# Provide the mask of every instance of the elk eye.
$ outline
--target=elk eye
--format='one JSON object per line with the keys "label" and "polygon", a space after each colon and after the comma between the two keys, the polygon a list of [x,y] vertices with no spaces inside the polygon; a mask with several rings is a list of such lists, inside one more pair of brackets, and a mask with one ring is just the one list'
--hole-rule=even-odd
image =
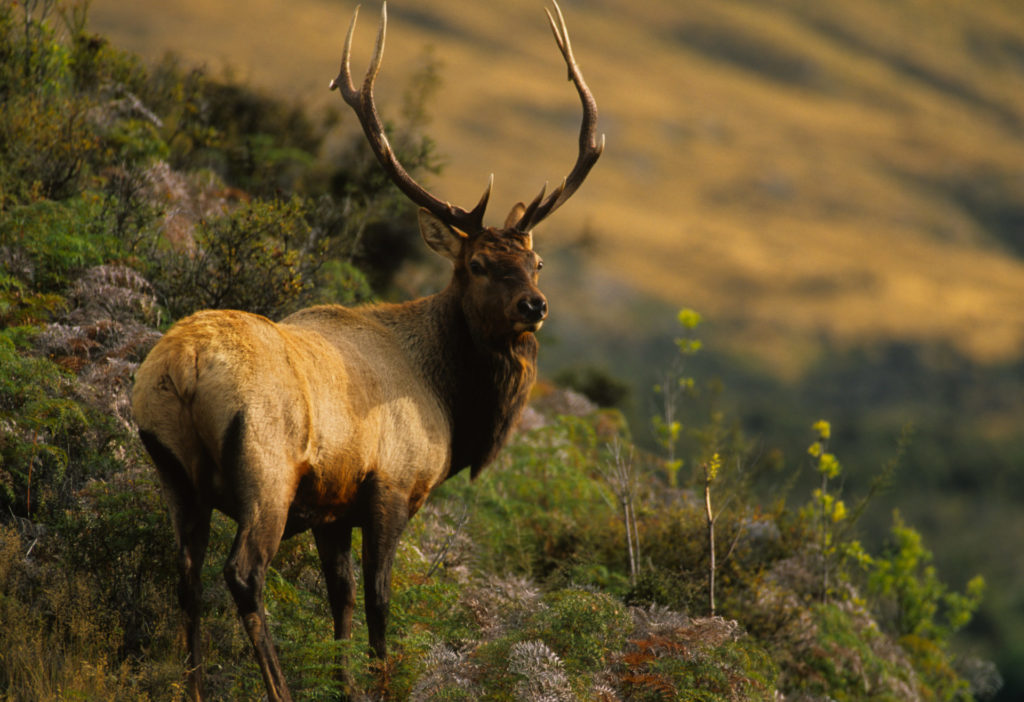
{"label": "elk eye", "polygon": [[544,265],[544,263],[542,259],[538,259],[537,261],[536,268],[538,271],[542,269]]}
{"label": "elk eye", "polygon": [[479,260],[473,259],[470,263],[470,271],[475,275],[484,275],[486,271],[484,266]]}

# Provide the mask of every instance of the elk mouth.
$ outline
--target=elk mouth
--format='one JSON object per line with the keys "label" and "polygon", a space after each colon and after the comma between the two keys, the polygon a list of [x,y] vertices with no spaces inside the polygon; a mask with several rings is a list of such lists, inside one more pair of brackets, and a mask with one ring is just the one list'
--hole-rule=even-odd
{"label": "elk mouth", "polygon": [[516,333],[536,333],[543,326],[544,320],[542,319],[535,321],[519,321],[514,324],[514,329]]}

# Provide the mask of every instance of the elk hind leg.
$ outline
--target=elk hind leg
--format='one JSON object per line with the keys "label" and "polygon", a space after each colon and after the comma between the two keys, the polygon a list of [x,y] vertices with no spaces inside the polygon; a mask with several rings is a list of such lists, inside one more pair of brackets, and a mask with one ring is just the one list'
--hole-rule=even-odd
{"label": "elk hind leg", "polygon": [[283,532],[284,520],[280,519],[257,519],[241,522],[234,543],[224,569],[225,580],[234,600],[244,627],[251,640],[256,658],[262,674],[270,702],[290,702],[291,697],[287,687],[274,644],[269,632],[263,602],[263,595],[266,573],[279,544]]}
{"label": "elk hind leg", "polygon": [[208,543],[212,509],[201,501],[184,468],[175,455],[150,432],[140,430],[140,437],[158,471],[170,509],[170,514],[178,548],[177,561],[179,580],[177,591],[178,602],[182,611],[187,650],[186,671],[187,694],[191,700],[202,700],[202,652],[200,631],[202,582],[201,573]]}
{"label": "elk hind leg", "polygon": [[281,461],[280,457],[251,455],[247,450],[245,417],[242,413],[237,413],[224,434],[221,450],[221,468],[226,474],[236,476],[235,490],[238,503],[244,506],[236,518],[238,530],[224,569],[224,576],[254,650],[270,702],[290,702],[291,698],[267,624],[263,596],[266,573],[282,539],[287,516],[289,497],[276,491],[269,477],[274,471],[264,470],[266,466]]}
{"label": "elk hind leg", "polygon": [[200,631],[202,592],[201,572],[209,537],[211,510],[207,508],[197,508],[190,516],[179,536],[179,575],[178,600],[185,617],[185,630],[188,652],[187,673],[188,692],[192,699],[198,700],[202,698],[202,651]]}

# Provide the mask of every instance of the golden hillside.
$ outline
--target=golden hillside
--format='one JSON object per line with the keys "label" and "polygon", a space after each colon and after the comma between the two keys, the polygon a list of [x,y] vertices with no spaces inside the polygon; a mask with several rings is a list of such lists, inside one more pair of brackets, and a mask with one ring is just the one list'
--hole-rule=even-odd
{"label": "golden hillside", "polygon": [[[915,341],[948,341],[980,360],[1015,359],[1024,349],[1024,9],[1016,0],[862,0],[825,3],[809,0],[563,1],[577,57],[600,105],[607,152],[582,190],[541,233],[563,242],[587,226],[597,238],[600,262],[610,275],[675,306],[694,306],[732,331],[729,342],[758,352],[782,371],[798,370],[822,336],[841,342],[894,338]],[[530,198],[544,181],[559,181],[574,161],[580,108],[546,24],[541,0],[471,3],[454,0],[393,0],[379,101],[387,112],[430,44],[443,64],[444,84],[434,105],[431,131],[449,164],[431,188],[442,197],[468,206],[476,201],[489,173],[496,173],[493,220],[515,200]],[[244,5],[187,0],[158,4],[93,0],[92,29],[153,60],[170,50],[216,71],[226,67],[252,83],[319,106],[339,99],[328,91],[354,2],[252,0]],[[378,7],[364,6],[353,56],[353,71],[361,74],[372,48]]]}

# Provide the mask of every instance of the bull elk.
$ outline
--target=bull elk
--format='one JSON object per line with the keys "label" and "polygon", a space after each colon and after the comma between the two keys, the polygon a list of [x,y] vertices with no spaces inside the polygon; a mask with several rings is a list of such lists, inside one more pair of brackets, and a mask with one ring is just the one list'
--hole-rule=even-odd
{"label": "bull elk", "polygon": [[386,28],[386,4],[383,8],[374,53],[361,88],[353,88],[348,61],[358,10],[350,23],[338,77],[331,84],[355,112],[374,153],[396,186],[418,206],[421,233],[429,248],[453,262],[452,280],[442,292],[402,304],[377,304],[351,309],[331,305],[306,308],[277,323],[243,311],[204,310],[178,322],[155,346],[137,371],[132,401],[140,436],[159,473],[178,542],[179,593],[188,651],[187,684],[191,698],[201,698],[200,604],[201,572],[213,508],[237,522],[237,533],[223,573],[253,647],[271,701],[291,699],[262,608],[265,573],[283,538],[311,528],[321,562],[337,639],[351,635],[356,583],[350,552],[353,527],[362,529],[362,564],[369,645],[376,656],[384,658],[392,563],[403,528],[436,486],[468,466],[474,476],[497,455],[521,411],[536,376],[537,332],[548,315],[547,301],[537,286],[541,260],[532,248],[532,229],[575,193],[604,149],[596,139],[597,106],[575,62],[561,10],[547,16],[583,107],[578,157],[568,177],[550,193],[513,206],[501,229],[482,224],[491,186],[469,212],[438,199],[413,180],[394,155],[374,103],[373,86],[381,64]]}

